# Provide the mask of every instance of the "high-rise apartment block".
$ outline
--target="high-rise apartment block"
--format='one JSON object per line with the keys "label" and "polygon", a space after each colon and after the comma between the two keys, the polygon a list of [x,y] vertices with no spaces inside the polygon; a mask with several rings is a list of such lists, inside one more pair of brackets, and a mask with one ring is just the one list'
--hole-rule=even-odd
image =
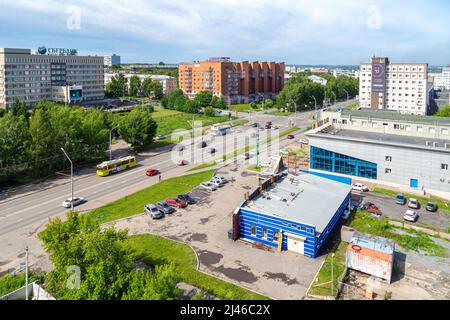
{"label": "high-rise apartment block", "polygon": [[12,105],[16,97],[30,107],[41,100],[69,103],[100,100],[104,98],[104,58],[97,56],[78,56],[76,50],[70,49],[59,49],[40,47],[36,53],[32,53],[30,49],[0,48],[0,109]]}
{"label": "high-rise apartment block", "polygon": [[284,63],[268,62],[232,62],[230,58],[211,58],[206,61],[186,63],[179,64],[179,85],[187,97],[192,98],[200,91],[210,91],[216,96],[223,97],[228,104],[247,103],[264,99],[274,99],[284,86],[284,75],[285,67]]}
{"label": "high-rise apartment block", "polygon": [[412,63],[390,63],[389,59],[384,57],[373,57],[370,64],[364,63],[360,65],[360,106],[364,108],[396,110],[404,114],[423,115],[427,115],[429,111],[429,105],[432,98],[432,91],[433,87],[432,83],[428,82],[428,65],[423,63],[422,64]]}

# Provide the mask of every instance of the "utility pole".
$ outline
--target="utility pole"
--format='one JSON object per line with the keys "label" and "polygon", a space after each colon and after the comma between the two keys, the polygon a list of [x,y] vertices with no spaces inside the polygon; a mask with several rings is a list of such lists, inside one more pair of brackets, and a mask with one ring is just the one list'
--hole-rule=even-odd
{"label": "utility pole", "polygon": [[315,96],[310,96],[314,99],[315,103],[315,111],[317,111],[317,98],[316,100]]}
{"label": "utility pole", "polygon": [[63,152],[69,161],[71,165],[71,211],[73,212],[74,207],[73,206],[73,188],[73,163],[72,161],[67,154],[63,148],[61,147],[62,152]]}
{"label": "utility pole", "polygon": [[26,254],[25,269],[25,297],[26,295],[25,300],[28,300],[28,267],[28,259],[29,249],[27,245],[25,249]]}
{"label": "utility pole", "polygon": [[347,90],[345,89],[342,90],[345,91],[347,95],[347,102],[349,99],[349,94]]}
{"label": "utility pole", "polygon": [[336,105],[336,95],[332,90],[331,92],[334,96],[334,105]]}

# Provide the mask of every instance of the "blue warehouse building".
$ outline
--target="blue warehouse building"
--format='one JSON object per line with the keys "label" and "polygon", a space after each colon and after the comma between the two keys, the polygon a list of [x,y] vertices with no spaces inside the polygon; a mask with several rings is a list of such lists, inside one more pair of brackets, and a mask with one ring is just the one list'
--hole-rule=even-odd
{"label": "blue warehouse building", "polygon": [[279,251],[290,250],[315,259],[337,225],[342,214],[348,209],[351,198],[351,179],[315,173],[302,172],[296,176],[278,176],[267,181],[258,188],[252,191],[248,198],[235,213],[233,226],[235,238],[239,237],[246,240],[277,248]]}

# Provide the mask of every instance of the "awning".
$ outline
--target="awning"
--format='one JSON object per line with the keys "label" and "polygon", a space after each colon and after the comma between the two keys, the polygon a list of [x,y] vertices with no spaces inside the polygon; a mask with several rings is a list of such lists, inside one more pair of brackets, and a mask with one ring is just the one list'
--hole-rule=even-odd
{"label": "awning", "polygon": [[302,236],[286,232],[283,233],[283,234],[291,238],[294,238],[298,240],[305,241],[307,240],[307,238]]}

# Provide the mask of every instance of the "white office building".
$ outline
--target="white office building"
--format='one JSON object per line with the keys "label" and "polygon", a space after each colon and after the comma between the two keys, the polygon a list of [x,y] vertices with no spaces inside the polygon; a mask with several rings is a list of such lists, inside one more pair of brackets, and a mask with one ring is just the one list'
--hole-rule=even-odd
{"label": "white office building", "polygon": [[315,75],[312,75],[308,77],[308,79],[315,83],[318,83],[325,86],[327,84],[327,80],[326,79]]}
{"label": "white office building", "polygon": [[433,85],[435,89],[444,90],[450,90],[450,66],[443,68],[443,69],[441,73],[434,73],[429,75],[430,80],[433,81]]}
{"label": "white office building", "polygon": [[382,57],[373,57],[371,63],[364,63],[360,65],[360,91],[359,98],[361,108],[382,109],[393,110],[398,111],[403,114],[422,115],[427,115],[432,93],[433,85],[428,82],[428,64],[404,63],[390,63],[388,58]]}
{"label": "white office building", "polygon": [[114,66],[115,65],[121,65],[121,58],[119,55],[113,54],[114,55],[110,55],[104,56],[104,65],[110,67]]}

